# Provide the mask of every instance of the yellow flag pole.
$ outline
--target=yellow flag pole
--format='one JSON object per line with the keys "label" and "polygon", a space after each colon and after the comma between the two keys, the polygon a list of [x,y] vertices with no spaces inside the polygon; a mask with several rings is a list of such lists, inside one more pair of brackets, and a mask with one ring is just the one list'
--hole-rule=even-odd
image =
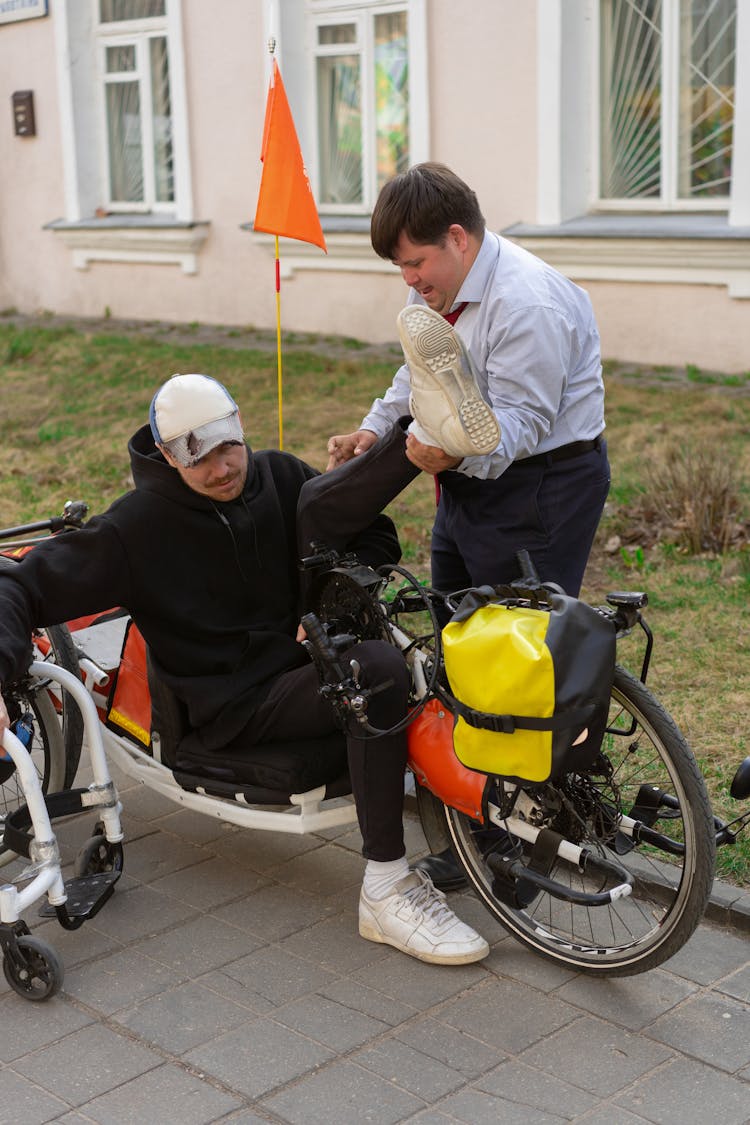
{"label": "yellow flag pole", "polygon": [[278,417],[279,449],[283,451],[283,392],[281,334],[280,295],[280,269],[279,236],[275,235],[276,298],[277,359],[277,383]]}
{"label": "yellow flag pole", "polygon": [[[278,424],[278,440],[279,450],[283,450],[283,379],[281,337],[280,271],[280,260],[279,237],[276,233],[275,240],[276,330],[277,334],[277,380]],[[270,56],[274,58],[276,47],[275,29],[276,25],[276,13],[272,4],[269,19],[271,33],[267,43]]]}
{"label": "yellow flag pole", "polygon": [[[265,115],[261,159],[264,165],[253,229],[275,234],[277,358],[277,385],[279,449],[283,449],[283,382],[281,334],[280,269],[279,234],[315,244],[327,252],[326,246],[289,105],[275,58],[276,39],[272,34],[268,41],[272,72]],[[279,207],[278,190],[271,202],[272,180],[274,185],[291,183],[293,199],[287,201],[285,206]],[[274,25],[273,10],[270,23]],[[290,202],[294,204],[290,212]]]}

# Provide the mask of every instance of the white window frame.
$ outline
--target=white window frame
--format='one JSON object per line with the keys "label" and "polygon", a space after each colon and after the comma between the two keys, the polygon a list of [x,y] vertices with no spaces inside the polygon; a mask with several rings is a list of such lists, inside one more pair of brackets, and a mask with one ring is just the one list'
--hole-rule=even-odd
{"label": "white window frame", "polygon": [[208,234],[208,224],[194,221],[187,115],[187,105],[182,26],[182,0],[166,0],[166,30],[169,54],[175,201],[167,210],[145,211],[134,206],[101,215],[101,210],[108,211],[108,170],[102,156],[106,147],[106,130],[101,108],[101,60],[98,51],[98,0],[56,0],[54,27],[66,217],[49,222],[48,227],[70,250],[74,269],[86,270],[94,263],[103,261],[178,265],[186,275],[198,273],[199,254]]}
{"label": "white window frame", "polygon": [[[123,23],[99,24],[97,0],[59,0],[55,10],[55,29],[58,83],[65,184],[65,218],[67,222],[78,222],[94,216],[98,208],[110,209],[116,215],[143,215],[147,210],[155,216],[188,224],[194,221],[191,167],[188,139],[187,105],[182,28],[182,0],[166,0],[166,17]],[[136,204],[110,205],[103,76],[104,70],[103,45],[104,41],[125,43],[136,29],[156,31],[168,39],[175,203],[146,205]]]}
{"label": "white window frame", "polygon": [[[152,91],[149,52],[149,41],[153,38],[166,38],[170,70],[170,107],[172,103],[171,55],[166,16],[147,19],[98,24],[97,39],[99,102],[103,143],[100,155],[101,165],[101,181],[106,189],[106,207],[111,212],[135,213],[139,212],[175,214],[177,201],[156,201],[155,175],[153,151],[154,137],[152,111]],[[107,109],[107,85],[131,81],[139,87],[144,201],[118,201],[111,198]],[[108,73],[106,65],[107,48],[135,47],[136,68],[133,72]],[[173,156],[176,197],[176,162],[173,143]],[[170,115],[174,134],[174,110]]]}
{"label": "white window frame", "polygon": [[[313,139],[306,156],[311,166],[310,170],[320,215],[367,215],[371,213],[378,195],[375,149],[374,56],[373,30],[374,16],[405,12],[407,19],[409,74],[409,113],[410,165],[427,159],[428,135],[426,52],[426,21],[425,0],[402,0],[385,3],[381,0],[361,0],[358,4],[347,0],[306,0],[307,41],[306,50],[309,61],[310,113],[307,119],[307,137]],[[320,169],[319,165],[317,58],[344,52],[360,55],[361,62],[363,159],[363,201],[355,204],[323,203],[320,199]],[[342,44],[320,45],[318,41],[318,27],[349,23],[357,27],[357,43],[350,46]]]}
{"label": "white window frame", "polygon": [[[662,0],[663,7],[662,28],[662,71],[660,124],[661,128],[661,189],[659,195],[645,198],[605,198],[600,195],[600,139],[602,98],[599,80],[601,27],[599,2],[595,2],[592,15],[594,28],[593,43],[597,55],[592,69],[597,81],[593,101],[597,110],[595,127],[593,131],[593,166],[595,177],[592,192],[597,210],[604,212],[661,212],[665,213],[726,212],[730,209],[731,191],[725,196],[688,198],[677,195],[678,171],[678,142],[680,54],[680,5],[687,0]],[[739,10],[742,6],[742,0],[738,0],[735,66],[737,70],[740,58],[739,27]],[[733,133],[733,179],[734,175],[734,156],[739,139],[735,114]]]}
{"label": "white window frame", "polygon": [[738,3],[733,168],[728,210],[703,215],[684,207],[670,214],[650,208],[651,214],[597,211],[598,179],[598,0],[537,0],[537,149],[536,214],[534,222],[514,224],[507,233],[582,285],[595,280],[726,286],[731,299],[750,299],[750,1]]}
{"label": "white window frame", "polygon": [[[538,147],[537,178],[537,224],[550,227],[599,210],[599,155],[598,124],[599,72],[599,39],[598,0],[577,0],[574,5],[565,0],[537,0]],[[732,181],[729,199],[722,201],[730,228],[750,226],[750,2],[739,0],[737,16],[734,139]],[[683,207],[681,202],[675,212],[688,216],[706,208]],[[654,201],[642,211],[657,212]],[[623,213],[622,206],[601,209]]]}

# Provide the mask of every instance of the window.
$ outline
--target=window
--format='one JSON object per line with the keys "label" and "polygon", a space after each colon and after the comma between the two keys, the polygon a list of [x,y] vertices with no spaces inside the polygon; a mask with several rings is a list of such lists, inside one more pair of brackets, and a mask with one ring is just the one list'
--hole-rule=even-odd
{"label": "window", "polygon": [[65,216],[46,225],[72,252],[74,267],[84,270],[97,261],[144,262],[180,265],[186,274],[198,272],[198,254],[208,234],[208,224],[194,221],[190,167],[181,0],[57,0],[54,24],[59,89],[65,200]]}
{"label": "window", "polygon": [[101,63],[104,133],[106,148],[106,207],[110,210],[174,210],[175,196],[174,165],[168,43],[166,32],[166,0],[99,0],[98,39]]}
{"label": "window", "polygon": [[616,203],[617,209],[727,209],[729,204],[734,134],[735,67],[737,0],[602,0],[600,7],[600,200],[602,207]]}
{"label": "window", "polygon": [[415,98],[414,68],[410,54],[410,4],[329,5],[312,3],[314,82],[316,110],[318,203],[321,211],[362,213],[371,210],[382,184],[414,162],[413,109]]}

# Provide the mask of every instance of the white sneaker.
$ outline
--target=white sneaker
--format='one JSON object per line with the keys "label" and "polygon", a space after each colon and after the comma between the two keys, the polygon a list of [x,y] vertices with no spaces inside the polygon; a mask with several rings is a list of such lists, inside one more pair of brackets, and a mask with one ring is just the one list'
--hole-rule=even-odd
{"label": "white sneaker", "polygon": [[459,335],[442,315],[426,306],[412,305],[402,310],[397,319],[400,340],[409,369],[411,385],[410,410],[420,429],[433,437],[432,443],[452,456],[462,457],[493,452],[500,440],[500,428],[494,413],[479,392],[471,359]]}
{"label": "white sneaker", "polygon": [[366,897],[363,889],[360,896],[359,913],[359,934],[370,941],[388,944],[420,960],[431,963],[461,965],[481,960],[489,954],[489,947],[486,941],[469,926],[460,921],[446,903],[444,894],[436,889],[424,872],[414,870],[397,884],[395,892],[381,900],[374,901]]}

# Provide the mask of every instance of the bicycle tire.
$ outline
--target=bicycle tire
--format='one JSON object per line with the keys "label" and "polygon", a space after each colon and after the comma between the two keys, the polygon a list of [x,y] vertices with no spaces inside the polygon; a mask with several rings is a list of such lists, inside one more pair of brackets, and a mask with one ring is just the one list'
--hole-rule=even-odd
{"label": "bicycle tire", "polygon": [[[45,686],[31,686],[27,688],[11,688],[6,691],[6,703],[17,702],[22,712],[30,711],[33,717],[33,732],[28,749],[38,774],[43,792],[55,792],[63,789],[66,775],[66,751],[62,728],[53,702]],[[2,841],[2,824],[5,817],[27,801],[15,769],[0,786],[0,868],[15,858],[16,853],[7,848]]]}
{"label": "bicycle tire", "polygon": [[[601,751],[613,770],[606,781],[604,768],[585,776],[566,775],[559,785],[529,788],[529,794],[545,791],[549,813],[546,825],[604,857],[615,860],[634,877],[632,894],[607,905],[584,905],[562,900],[527,884],[524,901],[501,886],[489,862],[501,854],[529,860],[530,846],[501,827],[482,827],[465,814],[444,806],[450,840],[469,880],[486,907],[519,942],[549,960],[598,976],[636,975],[662,964],[683,947],[704,914],[714,876],[715,838],[711,809],[705,786],[693,754],[672,718],[640,681],[618,665],[615,674],[608,726]],[[658,811],[653,828],[683,850],[681,855],[670,854],[652,842],[636,844],[616,829],[617,814],[632,812],[636,797],[654,785],[677,798],[679,809]],[[601,871],[598,875],[557,859],[548,875],[575,891],[596,892],[605,889]]]}
{"label": "bicycle tire", "polygon": [[[56,706],[60,712],[66,756],[66,769],[61,788],[72,788],[80,761],[84,731],[83,718],[79,707],[70,693],[53,686],[52,690],[56,699]],[[34,645],[34,658],[52,662],[80,678],[78,655],[72,636],[67,626],[61,624],[35,630],[32,638]],[[0,556],[0,568],[16,566],[18,560]]]}

